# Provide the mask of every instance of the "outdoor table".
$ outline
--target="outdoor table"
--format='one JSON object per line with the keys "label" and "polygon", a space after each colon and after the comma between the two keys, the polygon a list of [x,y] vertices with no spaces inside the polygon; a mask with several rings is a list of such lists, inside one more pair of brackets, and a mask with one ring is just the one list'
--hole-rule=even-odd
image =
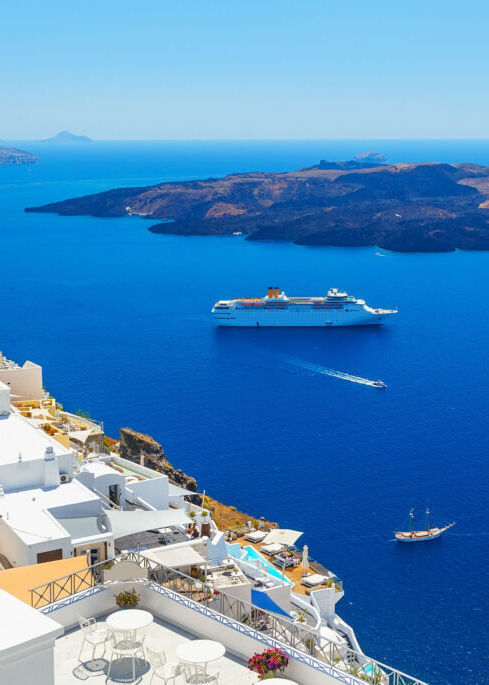
{"label": "outdoor table", "polygon": [[106,620],[106,625],[111,629],[118,632],[130,632],[135,635],[136,631],[146,627],[153,622],[153,615],[148,611],[136,609],[126,609],[117,611],[109,615]]}
{"label": "outdoor table", "polygon": [[196,676],[207,674],[207,664],[224,656],[225,652],[225,647],[220,642],[209,640],[193,640],[182,644],[177,647],[175,652],[178,659],[194,667]]}

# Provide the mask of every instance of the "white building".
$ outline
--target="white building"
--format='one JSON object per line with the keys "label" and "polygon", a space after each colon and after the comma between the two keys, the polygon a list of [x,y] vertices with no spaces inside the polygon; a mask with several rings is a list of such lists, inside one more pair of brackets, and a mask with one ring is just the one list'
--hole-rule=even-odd
{"label": "white building", "polygon": [[40,400],[43,394],[42,367],[30,361],[26,361],[22,367],[15,362],[8,360],[0,351],[0,382],[8,386],[11,390],[12,400],[17,401]]}
{"label": "white building", "polygon": [[[91,490],[74,478],[76,460],[74,452],[64,447],[12,407],[10,403],[10,388],[0,382],[0,558],[4,566],[15,567],[83,554],[93,546],[97,551],[92,555],[97,559],[113,555],[113,536],[104,526],[102,515],[104,511],[100,498]],[[70,525],[70,521],[88,517],[100,521],[96,529],[81,531],[79,526]]]}
{"label": "white building", "polygon": [[[31,419],[24,417],[10,403],[10,388],[0,382],[0,561],[3,566],[9,568],[76,556],[88,553],[91,564],[111,558],[115,555],[115,542],[119,537],[134,536],[149,529],[161,529],[162,533],[169,527],[177,528],[181,537],[190,520],[185,511],[183,497],[186,491],[170,485],[166,476],[118,458],[102,456],[81,462],[77,459],[75,451],[65,447],[48,434]],[[116,528],[113,520],[107,515],[110,509],[121,509]],[[128,502],[135,511],[124,511]],[[140,515],[144,511],[153,513],[150,517]]]}

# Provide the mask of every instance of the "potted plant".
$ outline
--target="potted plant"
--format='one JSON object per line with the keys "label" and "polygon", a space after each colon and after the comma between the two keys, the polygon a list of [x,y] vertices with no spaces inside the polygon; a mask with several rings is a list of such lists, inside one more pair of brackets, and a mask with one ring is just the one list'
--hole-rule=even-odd
{"label": "potted plant", "polygon": [[201,537],[205,536],[210,537],[211,528],[210,523],[207,519],[206,517],[208,517],[209,513],[208,511],[204,510],[201,514],[202,519],[201,530]]}
{"label": "potted plant", "polygon": [[308,613],[307,609],[298,609],[295,613],[295,621],[303,623],[306,622],[306,617]]}
{"label": "potted plant", "polygon": [[248,669],[259,674],[259,680],[263,680],[273,678],[284,672],[288,664],[288,656],[284,651],[278,648],[268,649],[261,653],[254,654],[248,661]]}
{"label": "potted plant", "polygon": [[139,603],[140,597],[135,588],[130,589],[132,590],[126,590],[122,591],[115,596],[116,605],[121,609],[134,607]]}

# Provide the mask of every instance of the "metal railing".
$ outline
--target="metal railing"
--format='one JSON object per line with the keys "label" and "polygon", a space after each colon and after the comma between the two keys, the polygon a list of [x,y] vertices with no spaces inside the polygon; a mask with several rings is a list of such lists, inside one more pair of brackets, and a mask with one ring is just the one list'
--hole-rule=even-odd
{"label": "metal railing", "polygon": [[60,578],[54,580],[50,582],[36,587],[30,590],[31,607],[35,608],[41,608],[60,600],[76,594],[99,584],[102,576],[98,568],[102,564],[95,565]]}
{"label": "metal railing", "polygon": [[66,421],[79,423],[87,428],[93,429],[103,433],[104,429],[103,430],[104,425],[103,421],[97,420],[98,419],[89,418],[58,409],[56,412],[56,418]]}
{"label": "metal railing", "polygon": [[302,653],[327,664],[335,669],[372,685],[427,685],[423,682],[352,649],[348,646],[323,637],[304,623],[287,619],[236,597],[229,593],[218,590],[206,582],[157,563],[133,552],[126,552],[109,561],[100,562],[85,569],[30,589],[31,607],[41,608],[87,589],[103,585],[105,572],[119,562],[130,561],[147,571],[148,580],[212,610]]}

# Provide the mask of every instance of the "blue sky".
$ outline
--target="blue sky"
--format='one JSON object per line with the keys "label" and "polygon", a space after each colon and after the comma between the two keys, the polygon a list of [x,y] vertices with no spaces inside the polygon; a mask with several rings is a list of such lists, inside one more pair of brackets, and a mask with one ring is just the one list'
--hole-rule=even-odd
{"label": "blue sky", "polygon": [[0,52],[0,139],[45,138],[64,128],[101,139],[435,138],[489,138],[489,38],[489,3],[485,0],[466,2],[447,0],[221,0],[63,1],[18,0],[2,4]]}

